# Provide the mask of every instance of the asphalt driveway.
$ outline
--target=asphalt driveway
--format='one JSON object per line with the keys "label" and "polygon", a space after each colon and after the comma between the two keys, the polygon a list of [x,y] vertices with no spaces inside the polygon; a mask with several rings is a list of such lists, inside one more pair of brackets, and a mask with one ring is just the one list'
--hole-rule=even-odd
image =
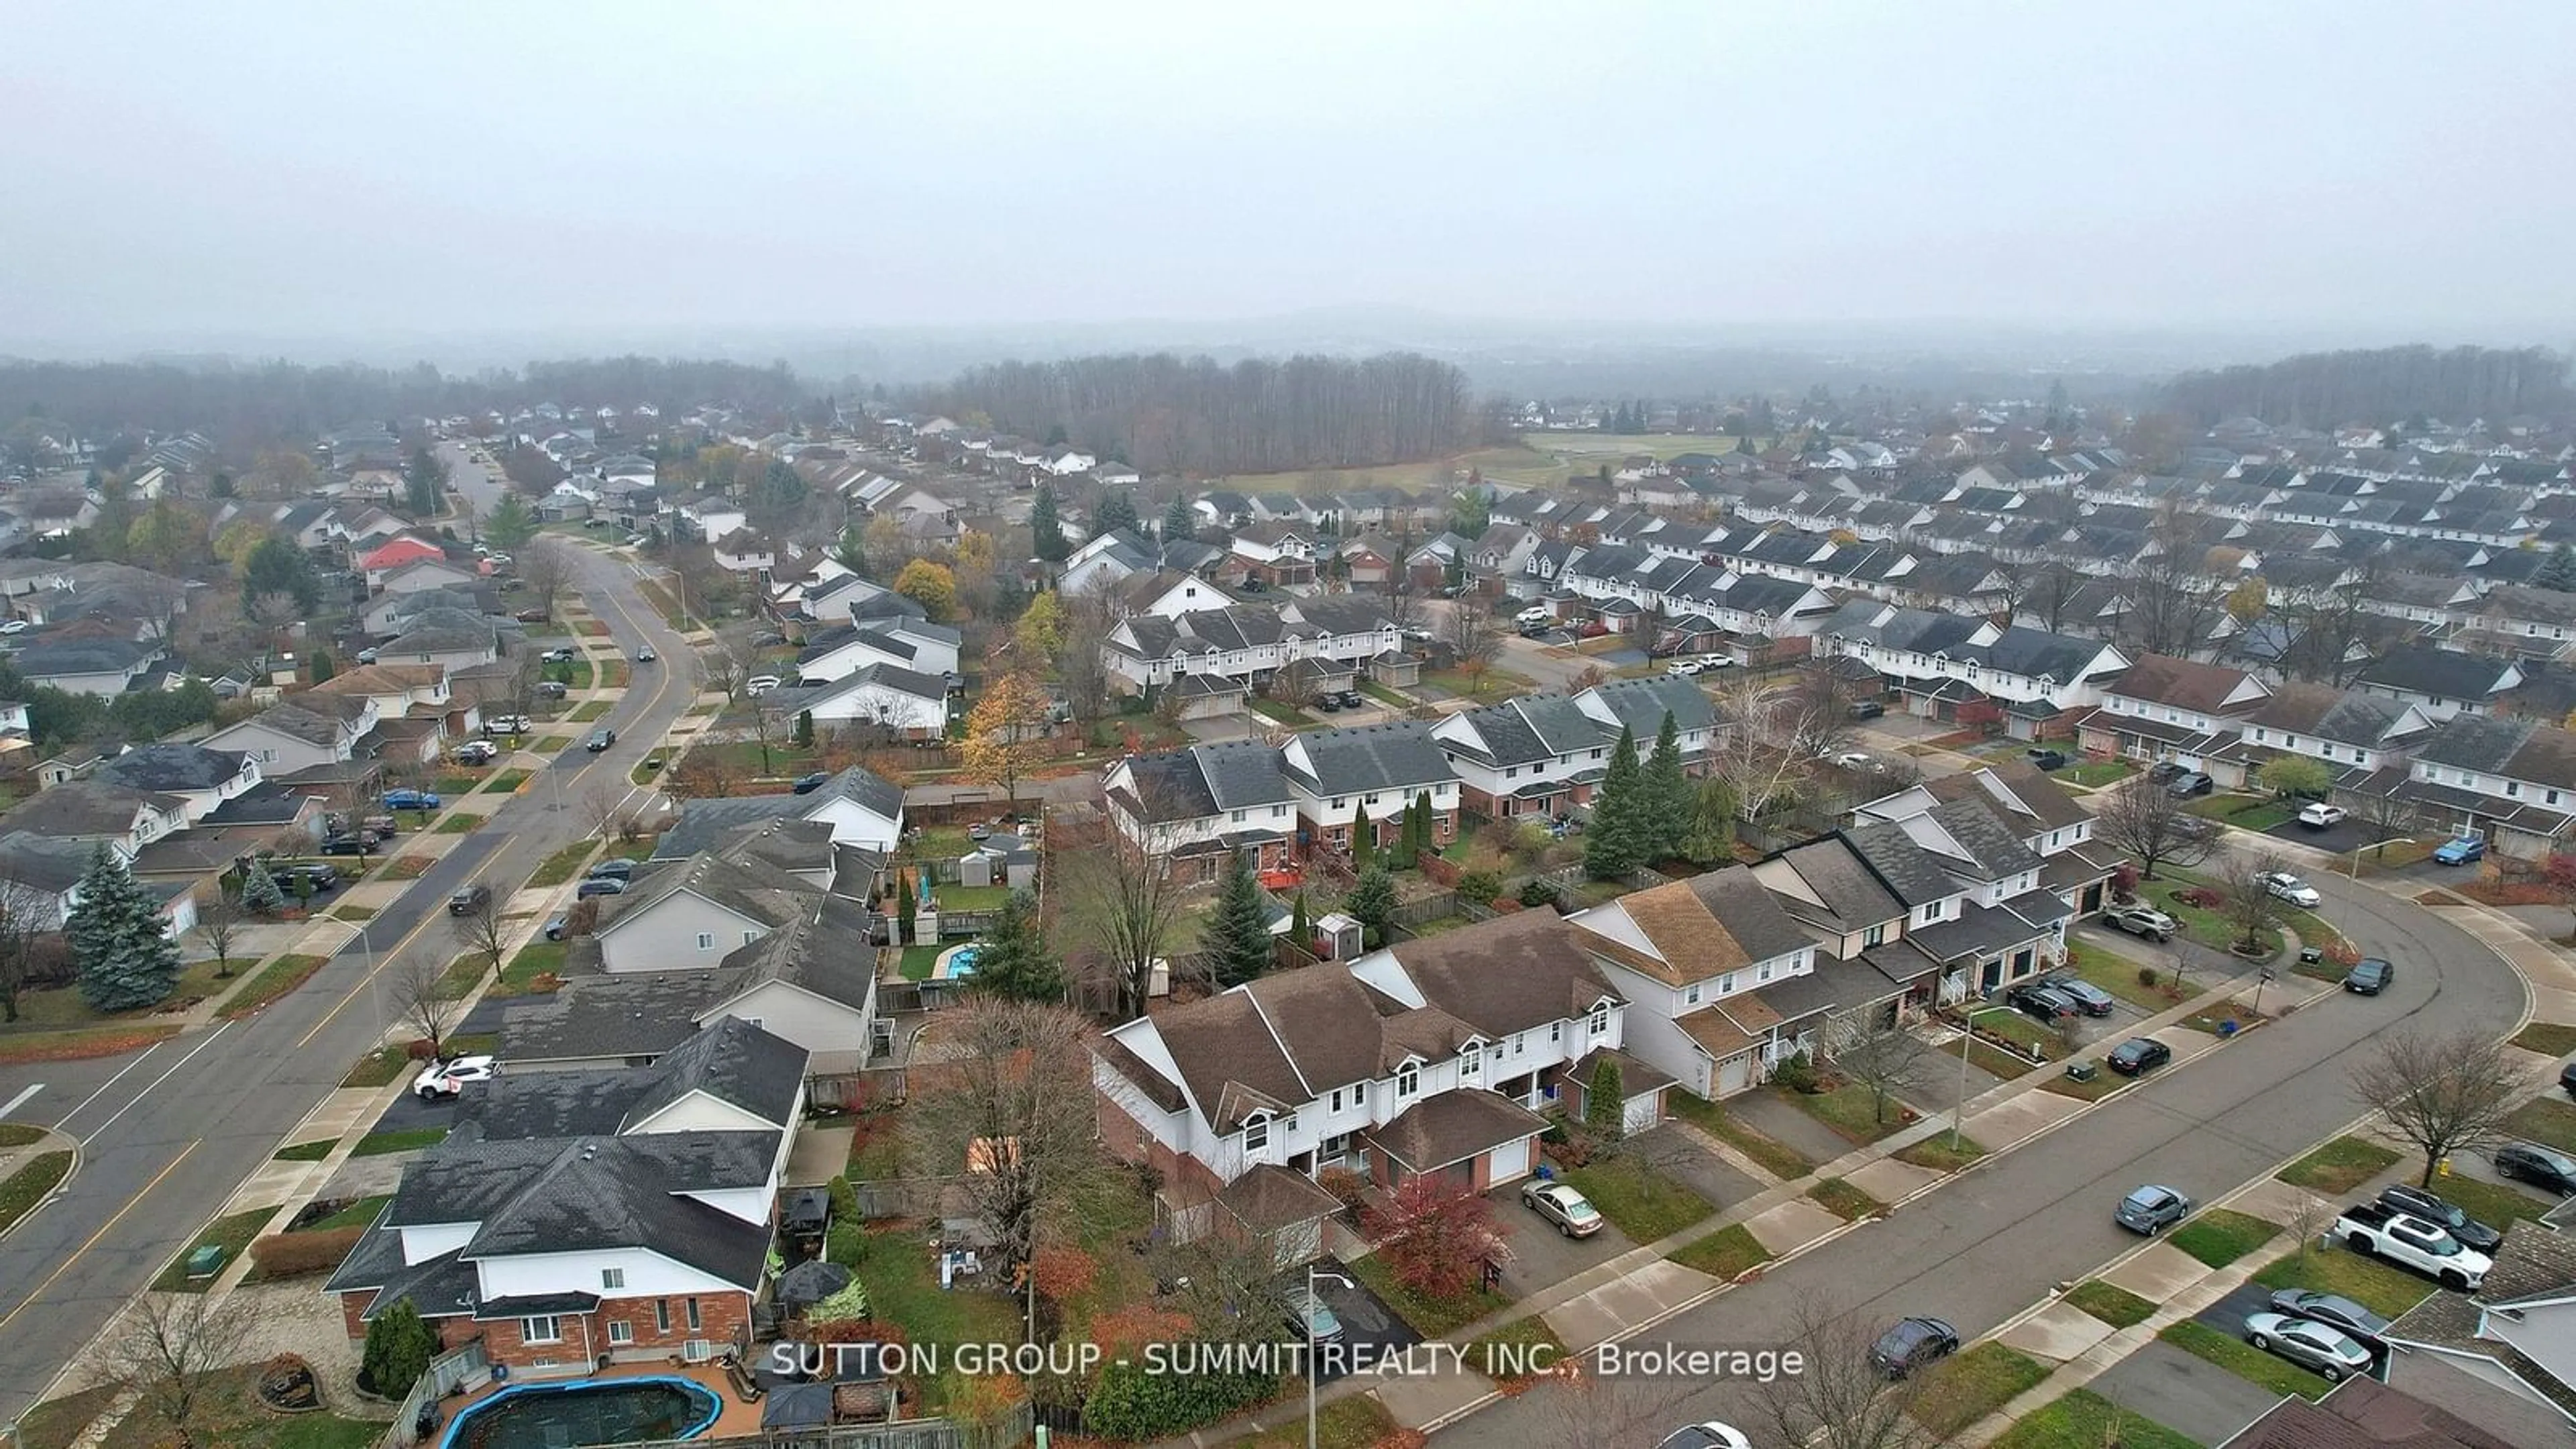
{"label": "asphalt driveway", "polygon": [[1692,1189],[1707,1200],[1723,1208],[1759,1193],[1765,1184],[1717,1157],[1692,1135],[1668,1124],[1630,1138],[1623,1149],[1652,1165],[1657,1172]]}
{"label": "asphalt driveway", "polygon": [[2275,1405],[2277,1396],[2246,1379],[2160,1340],[2147,1344],[2095,1378],[2088,1387],[2122,1408],[2152,1419],[2202,1444],[2223,1444]]}
{"label": "asphalt driveway", "polygon": [[1519,1200],[1520,1183],[1488,1192],[1496,1220],[1508,1229],[1512,1260],[1504,1270],[1505,1286],[1516,1298],[1605,1262],[1636,1245],[1606,1221],[1595,1234],[1578,1240],[1560,1235],[1553,1223]]}
{"label": "asphalt driveway", "polygon": [[[1379,1361],[1385,1351],[1404,1348],[1421,1341],[1421,1336],[1337,1260],[1327,1256],[1316,1263],[1315,1289],[1342,1325],[1342,1344],[1368,1346],[1370,1364]],[[1353,1360],[1346,1358],[1337,1366],[1329,1357],[1321,1360],[1323,1383],[1347,1375]],[[1305,1278],[1302,1272],[1281,1280],[1282,1293],[1303,1286]]]}
{"label": "asphalt driveway", "polygon": [[1731,1116],[1788,1146],[1817,1163],[1828,1162],[1852,1150],[1856,1145],[1778,1092],[1759,1088],[1727,1099],[1723,1107]]}

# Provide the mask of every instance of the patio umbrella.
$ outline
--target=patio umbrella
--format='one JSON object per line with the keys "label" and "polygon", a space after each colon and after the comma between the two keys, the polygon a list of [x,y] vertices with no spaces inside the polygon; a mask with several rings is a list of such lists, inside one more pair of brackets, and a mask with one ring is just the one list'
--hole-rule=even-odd
{"label": "patio umbrella", "polygon": [[851,1282],[852,1274],[845,1266],[820,1260],[801,1263],[787,1270],[779,1279],[775,1295],[782,1308],[793,1310],[805,1308],[828,1299]]}

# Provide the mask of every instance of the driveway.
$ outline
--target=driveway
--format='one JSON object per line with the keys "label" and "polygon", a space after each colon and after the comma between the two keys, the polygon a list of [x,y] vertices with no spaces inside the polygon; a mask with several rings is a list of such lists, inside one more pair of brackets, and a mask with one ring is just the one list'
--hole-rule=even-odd
{"label": "driveway", "polygon": [[1589,1238],[1571,1239],[1560,1234],[1551,1222],[1519,1201],[1520,1183],[1491,1190],[1487,1195],[1497,1221],[1509,1229],[1509,1243],[1513,1258],[1504,1273],[1506,1287],[1515,1299],[1604,1262],[1636,1245],[1607,1222]]}
{"label": "driveway", "polygon": [[2277,1396],[2246,1379],[2166,1343],[2152,1341],[2095,1378],[2088,1387],[2123,1409],[2148,1417],[2202,1444],[2223,1444],[2274,1406]]}
{"label": "driveway", "polygon": [[1784,1096],[1769,1089],[1759,1088],[1727,1099],[1722,1105],[1729,1114],[1820,1164],[1842,1156],[1856,1145]]}
{"label": "driveway", "polygon": [[2325,829],[2316,829],[2302,825],[2294,818],[2274,826],[2262,833],[2268,836],[2314,849],[2340,854],[2375,844],[2380,833],[2359,817],[2350,817],[2341,823]]}
{"label": "driveway", "polygon": [[1722,1209],[1755,1195],[1768,1185],[1720,1159],[1691,1134],[1668,1124],[1630,1138],[1624,1150],[1642,1158],[1663,1175],[1686,1186]]}
{"label": "driveway", "polygon": [[[1335,1259],[1327,1257],[1316,1262],[1316,1290],[1343,1326],[1342,1343],[1349,1346],[1368,1345],[1373,1364],[1385,1350],[1404,1348],[1421,1341],[1420,1335]],[[1349,1373],[1352,1359],[1346,1358],[1338,1365],[1328,1356],[1321,1361],[1323,1383]],[[1300,1272],[1280,1281],[1282,1293],[1304,1284],[1304,1275]]]}

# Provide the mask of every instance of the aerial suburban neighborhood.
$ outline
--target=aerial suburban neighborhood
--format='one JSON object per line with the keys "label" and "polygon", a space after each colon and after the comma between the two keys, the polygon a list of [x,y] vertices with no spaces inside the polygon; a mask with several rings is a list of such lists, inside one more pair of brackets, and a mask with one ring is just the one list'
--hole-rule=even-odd
{"label": "aerial suburban neighborhood", "polygon": [[778,13],[157,14],[144,26],[38,5],[0,59],[0,155],[27,175],[0,316],[0,1449],[1117,1449],[2518,1449],[2576,1438],[2576,401],[2561,235],[2571,16],[2391,9],[2370,19],[2036,10],[2024,25],[1838,6],[1776,15],[1622,0],[1571,25],[1397,11],[1299,17]]}

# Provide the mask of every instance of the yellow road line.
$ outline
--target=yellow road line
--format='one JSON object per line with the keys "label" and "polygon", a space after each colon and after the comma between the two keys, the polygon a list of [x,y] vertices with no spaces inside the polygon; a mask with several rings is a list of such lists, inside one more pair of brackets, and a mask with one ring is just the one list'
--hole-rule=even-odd
{"label": "yellow road line", "polygon": [[136,1207],[189,1156],[203,1140],[191,1140],[185,1149],[78,1248],[71,1253],[15,1308],[0,1318],[0,1330],[4,1330],[58,1280]]}

